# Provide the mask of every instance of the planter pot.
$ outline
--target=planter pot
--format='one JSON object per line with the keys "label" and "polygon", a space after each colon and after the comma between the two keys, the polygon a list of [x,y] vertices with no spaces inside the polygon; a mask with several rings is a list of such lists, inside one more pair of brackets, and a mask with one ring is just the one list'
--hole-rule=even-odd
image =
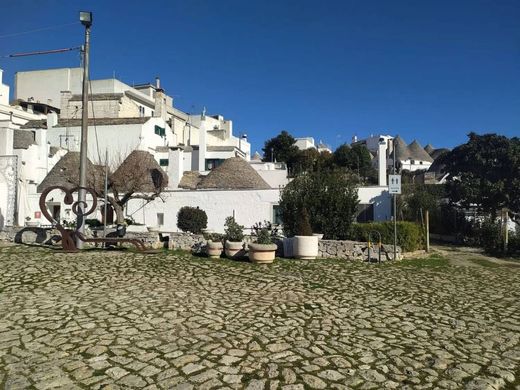
{"label": "planter pot", "polygon": [[226,241],[225,244],[225,253],[228,258],[233,259],[239,259],[245,256],[245,253],[244,246],[243,242],[238,242]]}
{"label": "planter pot", "polygon": [[294,241],[294,237],[285,237],[287,238],[283,238],[283,253],[285,258],[291,258],[294,256],[293,249]]}
{"label": "planter pot", "polygon": [[217,241],[218,242],[208,241],[207,246],[207,253],[208,257],[213,258],[220,258],[221,255],[223,250],[223,246],[221,242]]}
{"label": "planter pot", "polygon": [[38,221],[28,221],[25,223],[27,227],[38,227],[40,226],[40,222]]}
{"label": "planter pot", "polygon": [[277,244],[267,244],[249,243],[249,252],[248,256],[250,261],[259,264],[269,264],[273,262],[275,258],[276,248],[277,250]]}
{"label": "planter pot", "polygon": [[317,236],[295,236],[293,244],[293,253],[295,258],[302,259],[315,259],[318,254],[318,243],[319,241]]}
{"label": "planter pot", "polygon": [[323,234],[319,233],[313,233],[313,237],[314,236],[318,237],[318,241],[319,240],[323,239]]}

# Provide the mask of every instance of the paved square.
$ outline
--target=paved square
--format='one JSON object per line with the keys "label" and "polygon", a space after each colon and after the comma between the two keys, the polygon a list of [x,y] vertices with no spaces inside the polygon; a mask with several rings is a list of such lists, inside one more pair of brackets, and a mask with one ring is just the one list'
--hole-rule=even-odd
{"label": "paved square", "polygon": [[409,388],[476,389],[520,388],[520,268],[496,264],[450,265],[442,259],[379,265],[356,264],[338,260],[280,261],[270,266],[197,258],[185,254],[145,255],[116,252],[89,252],[71,255],[36,248],[11,246],[0,248],[0,387],[5,389],[98,388],[197,389],[226,388],[273,389]]}

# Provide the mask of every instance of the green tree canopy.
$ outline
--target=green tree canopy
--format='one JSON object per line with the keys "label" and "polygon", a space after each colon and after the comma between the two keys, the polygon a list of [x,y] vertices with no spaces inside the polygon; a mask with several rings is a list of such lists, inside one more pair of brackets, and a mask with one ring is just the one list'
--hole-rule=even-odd
{"label": "green tree canopy", "polygon": [[455,148],[442,157],[445,165],[445,170],[449,175],[447,182],[448,194],[451,202],[462,207],[476,206],[482,211],[495,215],[501,208],[505,207],[516,213],[517,223],[519,222],[520,204],[520,139],[516,137],[510,139],[496,134],[477,135],[476,133],[470,133],[468,142]]}
{"label": "green tree canopy", "polygon": [[376,172],[372,165],[372,158],[366,146],[358,144],[354,145],[351,147],[347,144],[342,144],[334,151],[333,158],[334,164],[338,167],[347,169],[357,174],[365,181],[374,182],[376,178]]}
{"label": "green tree canopy", "polygon": [[296,141],[294,137],[285,130],[280,133],[280,134],[273,138],[267,140],[264,144],[263,150],[264,156],[263,160],[268,161],[289,162],[294,155],[298,153],[298,149],[296,145],[295,146]]}
{"label": "green tree canopy", "polygon": [[280,206],[285,234],[294,235],[298,228],[297,223],[299,215],[304,208],[308,211],[313,232],[323,233],[325,238],[332,239],[347,239],[351,224],[355,218],[357,206],[359,202],[356,185],[358,179],[343,171],[317,171],[302,174],[295,178],[282,190],[280,198]]}

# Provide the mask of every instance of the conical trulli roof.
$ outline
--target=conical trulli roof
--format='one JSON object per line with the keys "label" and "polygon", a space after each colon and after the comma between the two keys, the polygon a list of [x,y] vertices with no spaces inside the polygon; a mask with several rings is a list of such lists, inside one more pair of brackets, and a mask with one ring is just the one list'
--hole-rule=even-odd
{"label": "conical trulli roof", "polygon": [[234,157],[225,160],[221,165],[214,169],[206,176],[202,180],[198,187],[201,189],[269,189],[271,188],[250,164],[240,157]]}
{"label": "conical trulli roof", "polygon": [[414,140],[409,146],[408,144],[408,148],[411,154],[410,157],[415,160],[431,162],[433,162],[433,160],[430,155],[426,152],[416,140]]}
{"label": "conical trulli roof", "polygon": [[179,188],[194,190],[196,189],[202,179],[203,176],[197,171],[188,171],[184,172],[182,177],[178,185]]}
{"label": "conical trulli roof", "polygon": [[[71,152],[69,151],[57,162],[38,186],[36,190],[40,193],[49,187],[56,186],[61,186],[69,189],[79,185],[79,172],[80,152]],[[97,170],[90,160],[87,160],[87,186],[92,187],[94,183]]]}
{"label": "conical trulli roof", "polygon": [[446,148],[438,148],[440,149],[436,149],[431,153],[431,157],[435,160],[438,159],[438,158],[446,153],[448,153],[450,150]]}
{"label": "conical trulli roof", "polygon": [[159,192],[167,186],[168,180],[167,174],[164,172],[153,156],[148,151],[133,150],[126,158],[123,162],[117,169],[112,176],[112,180],[119,192]]}
{"label": "conical trulli roof", "polygon": [[398,135],[398,136],[394,138],[394,149],[390,156],[391,156],[392,159],[394,157],[394,153],[397,152],[397,160],[405,160],[409,158],[411,153],[405,141]]}
{"label": "conical trulli roof", "polygon": [[262,157],[258,151],[256,151],[252,158],[253,161],[262,161]]}
{"label": "conical trulli roof", "polygon": [[432,152],[435,150],[431,144],[429,144],[425,146],[424,149],[431,157]]}

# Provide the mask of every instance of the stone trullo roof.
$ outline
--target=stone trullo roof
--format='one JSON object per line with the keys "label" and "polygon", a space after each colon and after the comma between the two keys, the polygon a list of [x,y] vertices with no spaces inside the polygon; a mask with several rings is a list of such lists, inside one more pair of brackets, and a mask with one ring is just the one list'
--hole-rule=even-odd
{"label": "stone trullo roof", "polygon": [[178,185],[179,189],[180,188],[192,190],[198,189],[197,188],[203,177],[198,171],[185,171]]}
{"label": "stone trullo roof", "polygon": [[[80,152],[70,152],[70,151],[62,157],[49,172],[38,186],[36,191],[40,193],[43,192],[46,188],[54,186],[61,186],[69,189],[79,185],[79,170]],[[87,160],[87,185],[92,188],[100,179],[102,184],[104,175],[97,180],[96,179],[100,173],[97,167],[89,160]]]}
{"label": "stone trullo roof", "polygon": [[427,144],[424,148],[425,151],[430,155],[431,155],[431,153],[435,150],[431,144]]}
{"label": "stone trullo roof", "polygon": [[394,138],[394,149],[390,155],[391,158],[394,158],[394,155],[397,151],[397,159],[400,160],[405,160],[409,158],[411,154],[405,141],[398,135],[398,136]]}
{"label": "stone trullo roof", "polygon": [[198,186],[199,189],[269,189],[271,188],[258,173],[255,169],[251,167],[249,163],[240,157],[234,157],[225,160],[221,165],[214,169],[206,176],[202,180]]}
{"label": "stone trullo roof", "polygon": [[135,150],[130,153],[116,170],[112,176],[112,180],[119,192],[158,192],[167,186],[168,180],[167,174],[164,172],[153,156],[147,151]]}
{"label": "stone trullo roof", "polygon": [[416,140],[415,140],[410,144],[408,146],[408,150],[410,151],[410,155],[411,159],[416,160],[422,161],[433,162],[433,160],[430,155],[426,152]]}

